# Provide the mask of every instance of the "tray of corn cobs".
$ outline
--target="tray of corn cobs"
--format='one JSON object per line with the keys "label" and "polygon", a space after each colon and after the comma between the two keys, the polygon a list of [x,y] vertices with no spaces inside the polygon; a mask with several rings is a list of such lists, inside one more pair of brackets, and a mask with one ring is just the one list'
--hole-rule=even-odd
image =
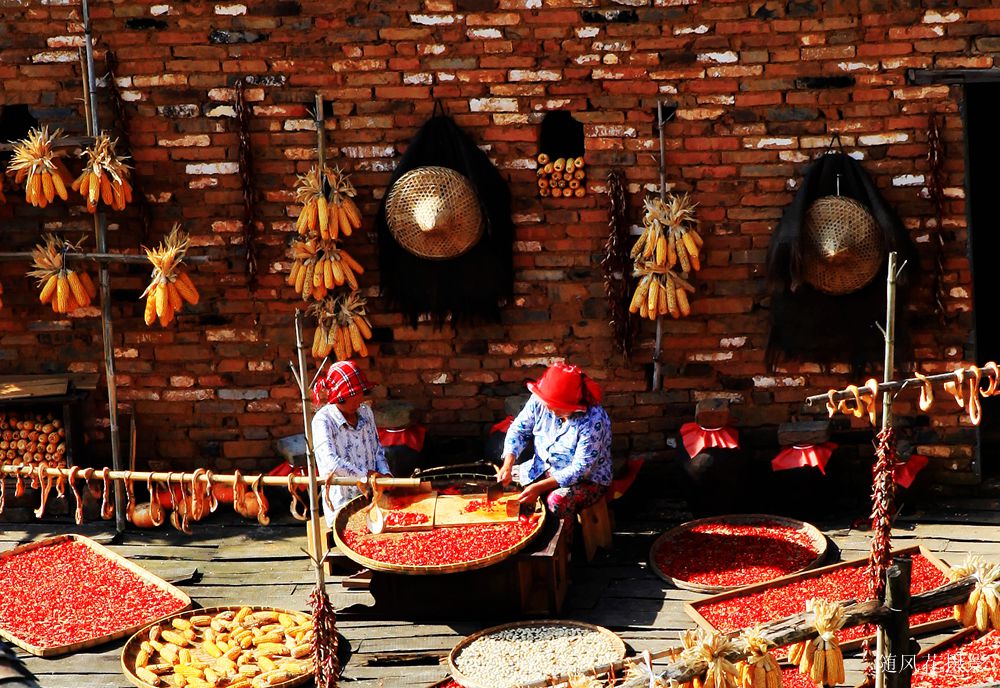
{"label": "tray of corn cobs", "polygon": [[181,687],[260,688],[277,686],[291,688],[311,680],[314,668],[313,619],[306,613],[270,607],[243,606],[239,607],[217,607],[185,611],[145,628],[130,638],[122,650],[121,663],[125,675],[132,684],[141,688]]}
{"label": "tray of corn cobs", "polygon": [[595,666],[613,663],[624,658],[626,653],[625,644],[617,635],[602,627],[580,622],[556,620],[541,620],[507,624],[486,629],[464,638],[449,654],[448,661],[453,681],[464,688],[513,688],[519,685],[558,676],[570,676],[581,673]]}

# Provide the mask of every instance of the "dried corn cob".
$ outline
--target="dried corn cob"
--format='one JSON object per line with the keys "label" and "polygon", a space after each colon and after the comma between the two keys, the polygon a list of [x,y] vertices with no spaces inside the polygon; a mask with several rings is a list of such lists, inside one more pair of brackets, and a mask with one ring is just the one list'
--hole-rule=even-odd
{"label": "dried corn cob", "polygon": [[88,159],[83,171],[72,184],[72,189],[79,192],[86,200],[87,210],[92,213],[96,212],[99,202],[115,210],[123,210],[132,199],[132,190],[129,180],[129,168],[116,153],[115,148],[118,139],[113,140],[104,132],[96,137],[94,144],[83,152]]}
{"label": "dried corn cob", "polygon": [[189,244],[189,238],[176,223],[165,241],[153,249],[145,249],[148,258],[153,267],[150,283],[139,298],[145,298],[144,319],[147,325],[152,325],[157,319],[163,327],[168,326],[177,312],[181,310],[185,301],[193,305],[199,302],[199,294],[182,263]]}
{"label": "dried corn cob", "polygon": [[81,244],[74,244],[53,235],[46,235],[43,243],[36,246],[32,253],[33,265],[35,269],[29,272],[28,276],[37,278],[41,291],[39,296],[41,303],[51,303],[55,313],[67,313],[89,305],[96,294],[96,290],[90,277],[78,268],[69,269],[64,259],[67,255],[79,250]]}
{"label": "dried corn cob", "polygon": [[64,153],[54,149],[55,143],[61,136],[62,130],[58,129],[50,135],[46,125],[39,129],[32,129],[24,140],[15,144],[14,153],[8,166],[8,171],[13,174],[16,184],[25,184],[26,200],[33,206],[44,208],[58,196],[64,201],[68,198],[66,187],[71,181],[69,173],[65,166],[59,159]]}

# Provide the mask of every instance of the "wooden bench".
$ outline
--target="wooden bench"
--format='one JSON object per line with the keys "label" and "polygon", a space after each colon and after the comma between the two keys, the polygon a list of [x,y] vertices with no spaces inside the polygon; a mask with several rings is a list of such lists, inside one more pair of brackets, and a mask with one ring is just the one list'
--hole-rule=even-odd
{"label": "wooden bench", "polygon": [[580,525],[583,544],[587,561],[592,561],[597,552],[598,548],[611,549],[613,528],[607,502],[606,496],[583,510],[576,516]]}

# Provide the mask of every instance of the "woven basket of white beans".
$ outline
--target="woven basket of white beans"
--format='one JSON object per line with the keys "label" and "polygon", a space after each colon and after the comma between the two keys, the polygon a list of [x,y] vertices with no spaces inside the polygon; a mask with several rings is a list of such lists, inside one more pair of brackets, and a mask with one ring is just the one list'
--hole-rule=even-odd
{"label": "woven basket of white beans", "polygon": [[561,675],[572,675],[598,665],[611,663],[625,657],[625,644],[617,635],[602,627],[574,621],[545,620],[513,623],[486,629],[464,639],[451,652],[448,659],[453,678],[465,688],[514,688],[519,685]]}

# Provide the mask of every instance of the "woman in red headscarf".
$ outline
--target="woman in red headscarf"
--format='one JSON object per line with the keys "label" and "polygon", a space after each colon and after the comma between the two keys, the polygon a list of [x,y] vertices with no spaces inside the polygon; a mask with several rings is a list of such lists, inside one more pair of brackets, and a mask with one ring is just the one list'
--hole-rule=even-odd
{"label": "woman in red headscarf", "polygon": [[[370,406],[364,403],[365,395],[374,387],[353,361],[341,361],[331,365],[326,374],[317,381],[313,391],[313,398],[317,405],[323,405],[312,420],[312,438],[319,475],[332,473],[341,477],[352,477],[363,483],[372,473],[390,475],[383,448],[378,438],[374,417]],[[332,527],[335,510],[360,494],[359,488],[347,486],[331,486],[324,502],[324,510],[328,524]]]}
{"label": "woman in red headscarf", "polygon": [[611,482],[612,474],[610,418],[600,405],[601,389],[580,368],[563,363],[557,363],[548,368],[541,379],[526,385],[533,395],[508,429],[503,450],[503,464],[498,471],[498,480],[505,484],[511,483],[514,460],[531,440],[534,444],[534,458],[520,469],[519,482],[524,488],[519,497],[520,501],[531,501],[544,494],[549,511],[561,517],[567,517],[595,503],[604,496]]}

